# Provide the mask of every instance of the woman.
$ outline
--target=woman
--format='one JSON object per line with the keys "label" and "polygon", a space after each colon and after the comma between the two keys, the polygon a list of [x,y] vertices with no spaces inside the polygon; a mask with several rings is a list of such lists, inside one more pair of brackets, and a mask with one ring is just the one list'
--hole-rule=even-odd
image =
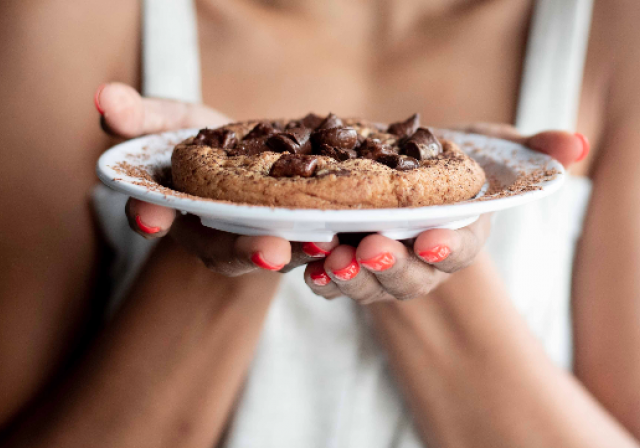
{"label": "woman", "polygon": [[[374,235],[353,248],[316,245],[331,255],[306,267],[305,279],[315,291],[330,298],[343,293],[361,302],[378,299],[414,298],[407,302],[386,301],[366,307],[367,327],[350,301],[313,302],[302,291],[301,271],[289,274],[273,304],[279,275],[249,262],[259,252],[265,267],[308,261],[302,249],[279,239],[234,237],[207,230],[186,219],[173,222],[172,230],[181,244],[162,238],[119,310],[94,341],[86,342],[89,318],[103,289],[107,247],[96,233],[85,198],[94,180],[91,170],[99,151],[85,152],[108,144],[97,132],[86,102],[87,93],[105,79],[140,85],[137,43],[141,21],[136,4],[95,0],[66,9],[55,2],[3,4],[2,74],[4,159],[3,194],[3,241],[0,384],[6,445],[210,446],[220,442],[228,421],[227,446],[347,445],[416,446],[410,414],[424,442],[437,446],[636,446],[640,334],[636,331],[638,287],[631,274],[637,266],[638,189],[634,169],[640,157],[633,147],[640,138],[633,125],[640,114],[640,90],[635,84],[638,10],[632,1],[596,2],[577,127],[595,143],[593,155],[573,167],[574,175],[591,175],[594,188],[573,280],[574,378],[549,360],[567,365],[567,322],[548,321],[555,314],[535,313],[550,296],[568,297],[567,291],[539,291],[536,284],[563,286],[565,260],[572,258],[572,229],[544,228],[545,241],[528,222],[536,213],[520,212],[510,219],[498,217],[489,256],[480,252],[474,264],[431,291],[446,274],[472,261],[488,231],[486,218],[463,232],[425,232],[414,244],[413,253],[400,244]],[[314,109],[387,121],[417,110],[433,126],[476,121],[513,122],[532,6],[530,1],[344,2],[221,2],[197,1],[204,101],[238,120],[258,116],[296,116]],[[213,126],[225,119],[208,108],[158,100],[142,100],[128,87],[111,83],[97,91],[97,103],[108,129],[124,138],[179,127]],[[153,42],[168,34],[162,50],[176,37],[166,30],[194,28],[179,22],[189,11],[181,7],[166,15],[157,2],[148,2],[144,15],[146,93],[166,96],[162,89],[175,84],[148,68],[164,63],[164,74],[189,73],[192,62],[153,56]],[[582,140],[566,133],[543,133],[527,142],[568,164],[586,153]],[[137,232],[165,235],[175,218],[167,210],[132,201],[128,211]],[[538,224],[578,223],[587,190],[575,182]],[[411,413],[407,413],[388,378],[382,354],[386,354]],[[527,244],[515,260],[527,269],[510,269],[505,243]],[[362,262],[346,271],[358,273],[349,280],[338,274],[351,262],[354,252]],[[559,9],[547,19],[570,20],[575,16]],[[198,253],[215,272],[209,271],[182,247]],[[536,78],[526,63],[523,86]],[[394,260],[388,270],[380,268],[373,260]],[[578,2],[557,2],[575,14]],[[544,340],[546,323],[559,336]],[[309,340],[328,347],[309,352]],[[253,355],[269,308],[268,316],[255,359]],[[34,148],[29,158],[13,148]],[[527,326],[546,344],[546,354]],[[239,391],[253,360],[244,390]]]}

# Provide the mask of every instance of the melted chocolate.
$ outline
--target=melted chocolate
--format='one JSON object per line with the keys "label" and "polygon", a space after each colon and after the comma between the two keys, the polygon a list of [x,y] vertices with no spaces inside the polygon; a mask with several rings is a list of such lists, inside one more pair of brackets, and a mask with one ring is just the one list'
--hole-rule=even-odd
{"label": "melted chocolate", "polygon": [[295,154],[312,154],[312,148],[310,138],[312,130],[305,128],[291,128],[282,133],[271,136],[267,139],[266,144],[269,148],[275,152],[289,152]]}
{"label": "melted chocolate", "polygon": [[330,113],[322,122],[317,128],[318,129],[327,129],[343,127],[344,125],[342,120],[334,114]]}
{"label": "melted chocolate", "polygon": [[[396,170],[410,170],[419,168],[420,161],[437,157],[442,151],[442,146],[431,130],[426,128],[418,128],[419,118],[418,113],[404,121],[391,124],[386,131],[397,136],[397,142],[393,144],[385,144],[376,138],[366,138],[350,127],[346,127],[340,118],[331,113],[324,118],[311,113],[299,120],[283,121],[262,121],[256,124],[239,143],[235,132],[229,129],[202,129],[193,140],[193,145],[204,145],[227,150],[228,156],[252,156],[267,151],[284,153],[271,169],[270,174],[277,177],[301,176],[306,177],[314,175],[318,160],[310,154],[330,157],[340,162],[352,159],[363,158],[374,160]],[[331,171],[323,169],[316,176],[334,175],[348,175],[348,170]]]}
{"label": "melted chocolate", "polygon": [[256,155],[261,153],[265,151],[269,151],[269,147],[265,144],[268,138],[267,136],[263,136],[258,138],[246,139],[236,145],[236,147],[228,150],[227,154],[230,156],[236,156],[243,155],[247,156]]}
{"label": "melted chocolate", "polygon": [[258,138],[267,136],[266,137],[279,133],[280,131],[273,127],[272,123],[264,121],[266,122],[261,122],[256,125],[250,132],[245,135],[243,139],[244,141]]}
{"label": "melted chocolate", "polygon": [[208,129],[206,128],[199,131],[193,141],[194,144],[199,145],[203,145],[225,149],[232,148],[237,142],[237,140],[235,132],[227,129]]}
{"label": "melted chocolate", "polygon": [[338,149],[343,149],[352,150],[357,145],[357,133],[355,129],[342,127],[344,128],[317,129],[311,136],[312,142],[314,147],[318,152],[324,145]]}
{"label": "melted chocolate", "polygon": [[419,114],[416,113],[403,122],[399,122],[389,125],[387,132],[395,135],[402,139],[410,136],[415,133],[419,126]]}
{"label": "melted chocolate", "polygon": [[320,148],[319,155],[335,158],[333,159],[340,161],[345,161],[350,159],[354,159],[358,157],[358,155],[356,151],[352,149],[338,148],[323,144]]}
{"label": "melted chocolate", "polygon": [[305,155],[295,154],[284,154],[271,166],[270,175],[274,177],[292,177],[296,176],[311,177],[314,173],[317,166],[317,158]]}
{"label": "melted chocolate", "polygon": [[394,169],[403,171],[416,169],[420,166],[417,160],[411,157],[395,154],[390,155],[383,155],[377,158],[376,161]]}
{"label": "melted chocolate", "polygon": [[367,138],[358,148],[359,156],[362,158],[372,159],[375,160],[379,157],[385,155],[393,155],[398,153],[389,145],[382,144],[379,140],[375,139]]}
{"label": "melted chocolate", "polygon": [[443,150],[442,145],[430,129],[420,128],[404,143],[402,150],[403,153],[418,160],[425,160],[434,158],[440,154]]}

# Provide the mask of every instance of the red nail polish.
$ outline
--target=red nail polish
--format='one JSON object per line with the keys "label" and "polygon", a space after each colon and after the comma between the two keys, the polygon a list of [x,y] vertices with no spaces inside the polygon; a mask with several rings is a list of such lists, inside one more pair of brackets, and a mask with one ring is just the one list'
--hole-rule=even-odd
{"label": "red nail polish", "polygon": [[335,270],[334,269],[333,273],[338,279],[343,280],[350,280],[354,278],[360,271],[360,267],[356,259],[354,258],[349,265],[341,269]]}
{"label": "red nail polish", "polygon": [[143,223],[139,215],[136,215],[135,220],[140,230],[145,233],[149,234],[153,234],[158,233],[161,229],[162,228],[158,227],[149,226]]}
{"label": "red nail polish", "polygon": [[587,137],[580,133],[575,133],[575,136],[580,140],[582,144],[583,150],[582,154],[576,159],[576,163],[577,162],[581,161],[586,158],[590,151],[590,143]]}
{"label": "red nail polish", "polygon": [[437,263],[442,261],[446,259],[450,255],[451,251],[447,246],[437,246],[427,251],[420,252],[419,256],[429,263]]}
{"label": "red nail polish", "polygon": [[330,252],[322,249],[312,242],[305,242],[302,246],[302,251],[306,254],[312,257],[321,258],[325,257],[330,254]]}
{"label": "red nail polish", "polygon": [[395,261],[395,257],[390,252],[386,252],[366,260],[360,260],[360,264],[364,265],[366,267],[375,271],[384,271],[390,268],[394,265]]}
{"label": "red nail polish", "polygon": [[282,269],[284,266],[284,264],[278,265],[274,265],[267,262],[262,258],[262,254],[259,252],[257,252],[252,255],[251,260],[255,265],[261,268],[274,271],[278,271]]}
{"label": "red nail polish", "polygon": [[96,108],[101,115],[104,115],[104,110],[101,108],[99,99],[100,95],[107,84],[102,84],[102,85],[98,87],[94,96],[94,103]]}
{"label": "red nail polish", "polygon": [[310,273],[310,277],[314,284],[318,285],[319,286],[324,286],[331,282],[331,278],[328,275],[324,270],[314,273]]}

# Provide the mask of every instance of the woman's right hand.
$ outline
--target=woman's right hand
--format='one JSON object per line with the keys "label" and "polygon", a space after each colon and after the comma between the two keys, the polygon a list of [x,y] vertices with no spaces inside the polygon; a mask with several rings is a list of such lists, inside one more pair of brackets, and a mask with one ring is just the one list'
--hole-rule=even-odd
{"label": "woman's right hand", "polygon": [[[210,270],[228,276],[236,276],[260,269],[285,272],[296,267],[325,257],[338,243],[337,237],[330,243],[292,243],[282,238],[271,236],[244,236],[215,230],[201,225],[199,218],[192,215],[176,215],[175,210],[130,198],[125,209],[131,229],[148,239],[159,238],[169,234],[188,250],[200,258]],[[99,87],[95,95],[95,104],[101,115],[101,125],[106,132],[116,137],[128,139],[150,134],[186,128],[217,127],[231,121],[227,117],[204,105],[152,98],[143,98],[130,86],[118,83],[109,83]]]}

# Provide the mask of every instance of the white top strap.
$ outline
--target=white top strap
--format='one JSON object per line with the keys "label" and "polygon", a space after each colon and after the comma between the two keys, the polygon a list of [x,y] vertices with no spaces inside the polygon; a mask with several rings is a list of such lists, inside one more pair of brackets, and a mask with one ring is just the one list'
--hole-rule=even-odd
{"label": "white top strap", "polygon": [[193,102],[201,102],[201,81],[197,26],[195,6],[192,0],[143,0],[143,95],[166,98]]}
{"label": "white top strap", "polygon": [[592,14],[593,0],[537,0],[530,33],[521,88],[516,124],[521,132],[528,134],[547,129],[575,130],[576,124]]}

